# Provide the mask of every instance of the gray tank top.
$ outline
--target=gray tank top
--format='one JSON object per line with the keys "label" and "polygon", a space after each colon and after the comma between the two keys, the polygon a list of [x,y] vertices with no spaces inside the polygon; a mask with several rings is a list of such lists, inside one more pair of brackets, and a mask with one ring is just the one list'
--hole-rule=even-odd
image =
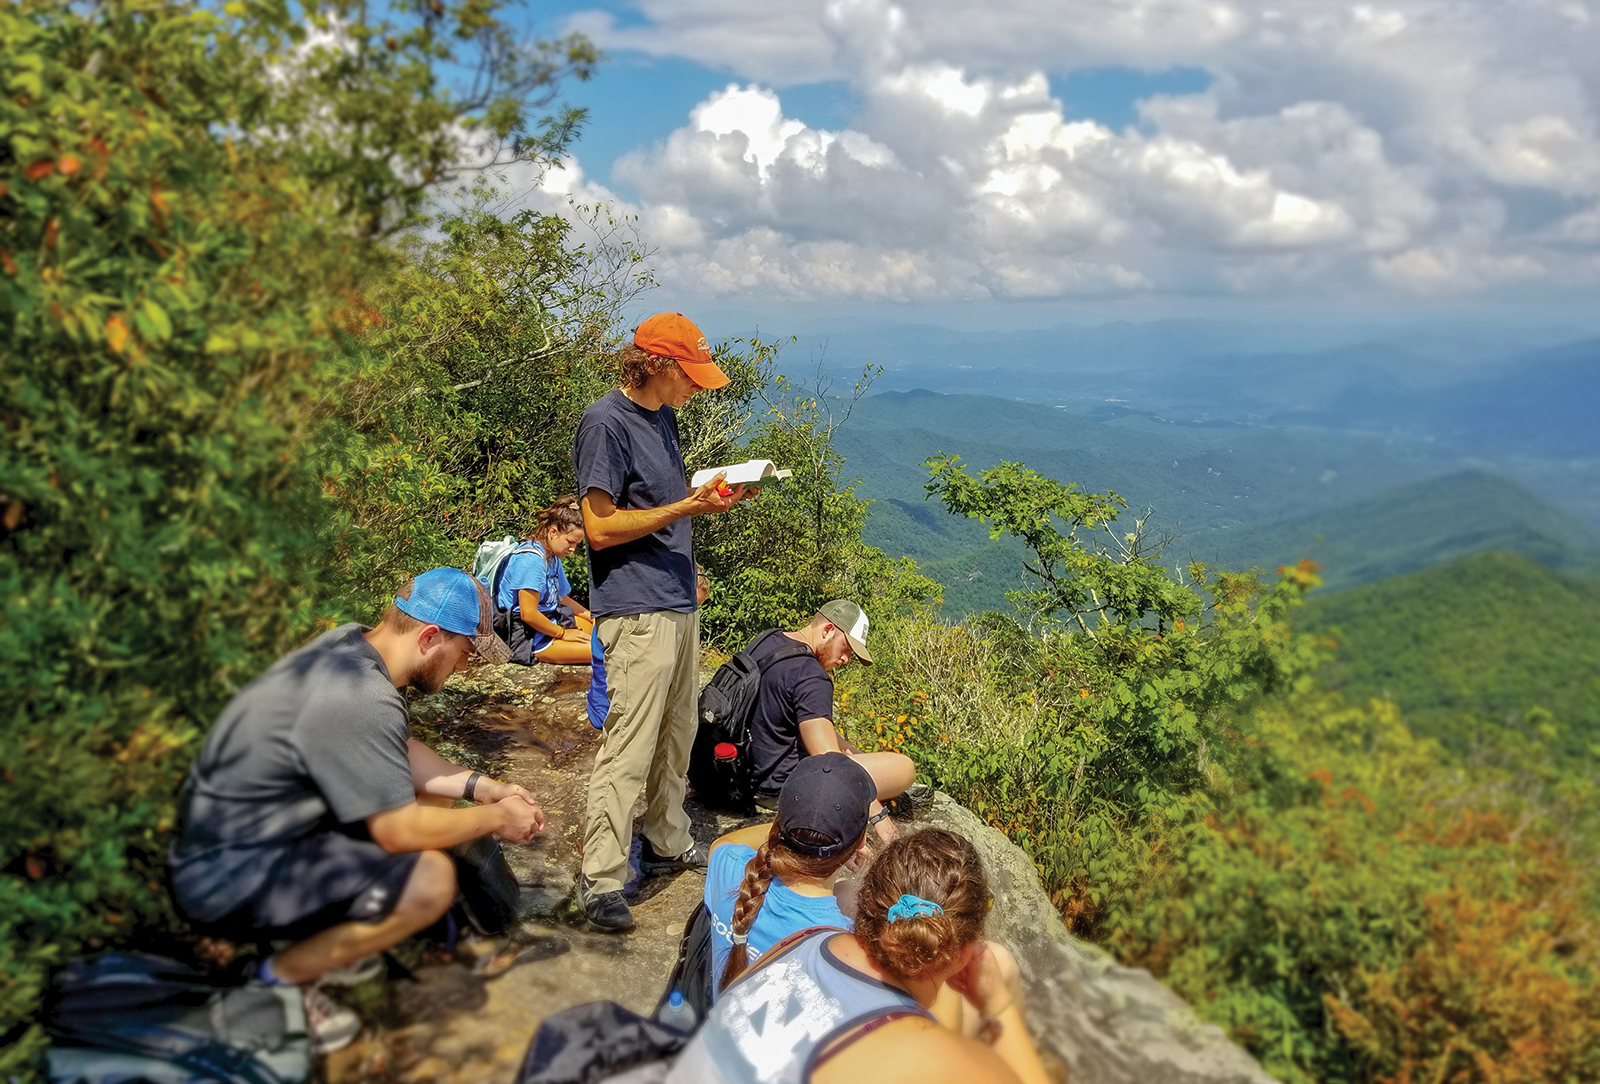
{"label": "gray tank top", "polygon": [[673,1084],[806,1084],[821,1052],[837,1038],[886,1015],[914,1014],[932,1018],[909,994],[852,970],[836,958],[826,945],[842,931],[825,930],[811,935],[780,955],[745,974],[719,996],[705,1024],[685,1048],[666,1081]]}

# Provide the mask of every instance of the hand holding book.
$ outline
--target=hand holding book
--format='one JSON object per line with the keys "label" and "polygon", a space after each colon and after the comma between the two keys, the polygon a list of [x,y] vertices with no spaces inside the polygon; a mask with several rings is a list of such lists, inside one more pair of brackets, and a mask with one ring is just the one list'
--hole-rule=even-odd
{"label": "hand holding book", "polygon": [[696,489],[719,476],[723,475],[723,486],[719,491],[725,496],[730,494],[735,486],[744,485],[746,493],[753,493],[767,485],[779,483],[792,475],[791,470],[779,470],[771,460],[753,459],[743,463],[704,469],[695,472],[690,481],[691,488]]}

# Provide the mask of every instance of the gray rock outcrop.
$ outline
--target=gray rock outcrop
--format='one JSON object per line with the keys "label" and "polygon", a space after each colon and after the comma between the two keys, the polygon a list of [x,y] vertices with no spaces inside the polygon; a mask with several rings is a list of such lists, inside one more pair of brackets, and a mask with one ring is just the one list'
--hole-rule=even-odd
{"label": "gray rock outcrop", "polygon": [[988,922],[987,935],[1010,946],[1020,965],[1027,995],[1027,1018],[1037,1040],[1063,1058],[1071,1081],[1098,1084],[1272,1084],[1273,1080],[1250,1055],[1230,1041],[1219,1027],[1201,1021],[1184,1001],[1144,970],[1120,966],[1104,951],[1069,935],[1041,885],[1032,861],[1020,848],[941,792],[921,824],[946,828],[973,841],[983,859],[996,903]]}

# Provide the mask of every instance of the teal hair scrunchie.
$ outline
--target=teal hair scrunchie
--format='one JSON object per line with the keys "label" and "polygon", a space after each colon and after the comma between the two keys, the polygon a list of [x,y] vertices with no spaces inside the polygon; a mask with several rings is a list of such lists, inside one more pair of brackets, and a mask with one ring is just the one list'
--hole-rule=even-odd
{"label": "teal hair scrunchie", "polygon": [[908,894],[903,894],[899,899],[887,912],[887,922],[892,924],[901,919],[928,917],[945,914],[941,904]]}

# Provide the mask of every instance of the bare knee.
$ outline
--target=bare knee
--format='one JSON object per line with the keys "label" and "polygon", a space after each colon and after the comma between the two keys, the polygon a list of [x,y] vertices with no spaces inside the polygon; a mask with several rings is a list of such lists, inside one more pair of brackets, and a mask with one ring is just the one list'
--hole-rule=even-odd
{"label": "bare knee", "polygon": [[456,896],[457,886],[454,864],[449,855],[440,851],[424,851],[419,856],[418,861],[406,883],[396,910],[419,924],[419,928],[430,925],[448,911]]}
{"label": "bare knee", "polygon": [[858,758],[867,769],[877,787],[878,800],[885,800],[904,793],[915,781],[915,766],[909,757],[899,753],[880,752],[862,755]]}

